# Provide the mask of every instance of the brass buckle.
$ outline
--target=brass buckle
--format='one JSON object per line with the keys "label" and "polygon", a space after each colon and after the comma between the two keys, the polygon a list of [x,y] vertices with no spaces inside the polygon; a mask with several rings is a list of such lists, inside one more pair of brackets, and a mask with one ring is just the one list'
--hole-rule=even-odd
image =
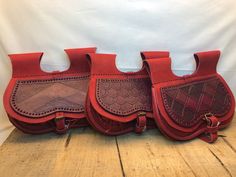
{"label": "brass buckle", "polygon": [[139,114],[138,112],[138,117],[143,116],[147,115],[146,114],[146,112],[140,112]]}
{"label": "brass buckle", "polygon": [[[210,112],[209,112],[205,114],[203,118],[203,120],[205,120],[206,121],[208,126],[213,127],[212,121],[211,121],[210,117],[215,116]],[[221,124],[220,123],[218,120],[216,127],[217,127]]]}
{"label": "brass buckle", "polygon": [[204,116],[203,120],[207,121],[207,124],[210,125],[211,123],[210,117],[214,115],[213,114],[209,112],[210,113],[206,113]]}
{"label": "brass buckle", "polygon": [[55,119],[54,119],[56,122],[64,118],[64,116],[62,115],[55,117]]}

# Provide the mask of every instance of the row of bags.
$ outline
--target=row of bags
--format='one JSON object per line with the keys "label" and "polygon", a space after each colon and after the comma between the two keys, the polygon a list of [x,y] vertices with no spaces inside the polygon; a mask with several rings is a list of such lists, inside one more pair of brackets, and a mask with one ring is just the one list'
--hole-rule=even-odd
{"label": "row of bags", "polygon": [[195,53],[194,57],[196,61],[196,70],[192,75],[176,76],[171,69],[171,59],[168,51],[149,51],[141,52],[141,56],[143,60],[143,68],[137,72],[122,72],[117,69],[116,64],[116,55],[96,53],[96,48],[65,49],[71,64],[69,69],[65,71],[48,73],[41,70],[40,63],[43,53],[33,53],[15,54],[9,55],[12,63],[12,77],[6,90],[4,96],[4,105],[10,121],[19,129],[26,133],[37,134],[54,131],[60,134],[65,133],[68,129],[82,127],[90,125],[95,129],[100,132],[107,135],[118,135],[127,133],[133,131],[137,133],[141,133],[148,129],[159,128],[162,133],[171,139],[176,140],[189,140],[198,137],[207,142],[214,142],[218,137],[217,133],[219,129],[226,127],[231,121],[234,115],[235,101],[232,93],[225,81],[216,71],[216,67],[220,56],[219,50]]}

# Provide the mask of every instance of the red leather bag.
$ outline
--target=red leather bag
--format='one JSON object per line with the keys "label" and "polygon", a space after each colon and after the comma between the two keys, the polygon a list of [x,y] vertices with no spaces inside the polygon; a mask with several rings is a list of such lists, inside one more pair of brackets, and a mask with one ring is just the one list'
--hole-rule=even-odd
{"label": "red leather bag", "polygon": [[[116,55],[110,54],[89,54],[89,59],[91,62],[91,76],[88,93],[86,101],[86,108],[87,118],[91,125],[98,131],[108,135],[117,135],[126,133],[132,131],[139,133],[143,132],[146,128],[154,128],[155,124],[153,118],[151,100],[151,83],[147,71],[143,68],[137,72],[129,72],[125,73],[118,70],[116,67],[115,61]],[[143,59],[147,60],[154,57],[159,58],[167,55],[167,52],[143,52],[141,54]]]}
{"label": "red leather bag", "polygon": [[12,63],[12,77],[6,90],[4,96],[4,105],[10,121],[19,129],[26,133],[38,134],[53,131],[60,133],[64,133],[67,129],[89,125],[85,119],[84,106],[88,85],[90,73],[90,69],[89,64],[86,58],[86,54],[95,52],[97,48],[79,48],[77,49],[66,49],[65,51],[69,58],[71,64],[69,69],[67,71],[47,73],[40,69],[40,61],[43,53],[37,53],[17,54],[9,55]]}
{"label": "red leather bag", "polygon": [[234,113],[235,105],[235,101],[232,93],[225,81],[216,71],[216,67],[220,56],[220,51],[209,51],[207,52],[201,52],[194,54],[197,66],[196,71],[191,75],[180,77],[173,74],[171,70],[171,59],[168,57],[156,59],[154,58],[145,61],[147,70],[149,72],[152,83],[152,102],[155,121],[163,134],[174,140],[187,140],[199,137],[203,140],[209,142],[213,142],[218,138],[217,131],[225,127],[231,122]]}

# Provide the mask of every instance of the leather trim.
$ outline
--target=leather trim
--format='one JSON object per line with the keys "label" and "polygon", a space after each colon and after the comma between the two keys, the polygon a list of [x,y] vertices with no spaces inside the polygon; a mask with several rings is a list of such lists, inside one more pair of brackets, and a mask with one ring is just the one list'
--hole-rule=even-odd
{"label": "leather trim", "polygon": [[220,117],[224,116],[229,110],[231,106],[231,102],[230,97],[226,90],[226,89],[219,79],[215,77],[210,79],[198,81],[193,82],[169,87],[161,88],[161,93],[164,105],[167,112],[172,119],[178,124],[182,126],[188,127],[192,127],[194,125],[199,122],[199,121],[205,113],[210,112],[214,114],[215,116]]}
{"label": "leather trim", "polygon": [[[153,111],[155,120],[158,127],[160,128],[161,132],[170,138],[176,140],[187,140],[195,138],[206,131],[207,129],[206,121],[202,120],[198,120],[200,121],[195,125],[191,127],[185,127],[178,124],[171,118],[165,109],[163,101],[161,94],[161,88],[165,87],[169,87],[175,85],[186,84],[186,80],[181,80],[183,81],[175,81],[166,83],[156,84],[154,85],[152,89],[153,99]],[[231,98],[231,105],[230,109],[227,113],[227,114],[219,118],[220,123],[219,128],[220,129],[224,128],[229,125],[229,124],[232,120],[234,114],[235,104],[234,98],[230,89],[223,79],[220,75],[216,74],[216,76],[224,86],[229,94]],[[200,78],[189,78],[188,83],[195,82],[193,81],[198,81],[211,78],[212,77],[204,77]]]}
{"label": "leather trim", "polygon": [[[35,119],[53,114],[61,111],[69,113],[80,113],[84,111],[84,107],[83,102],[84,104],[88,83],[89,75],[85,76],[79,76],[67,77],[48,79],[26,80],[18,80],[15,85],[12,91],[10,100],[10,104],[14,111],[24,116],[30,117],[31,119]],[[31,95],[27,95],[30,93],[24,93],[24,87],[26,88],[28,87],[32,93]],[[26,106],[31,104],[35,104],[34,105],[38,110],[32,109],[32,105],[29,110]],[[69,86],[72,91],[71,94],[67,94],[66,90]],[[66,82],[70,82],[74,82],[74,87],[66,84]],[[70,99],[73,95],[78,98],[74,100]],[[61,91],[61,94],[57,93]],[[38,93],[39,97],[36,97]],[[61,104],[59,103],[61,99]],[[36,90],[39,88],[39,91]],[[53,103],[57,103],[57,105]]]}

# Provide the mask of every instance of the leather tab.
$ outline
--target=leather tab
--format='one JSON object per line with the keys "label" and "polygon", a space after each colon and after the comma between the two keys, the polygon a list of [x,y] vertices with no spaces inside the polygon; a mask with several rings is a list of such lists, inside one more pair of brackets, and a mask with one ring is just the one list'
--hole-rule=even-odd
{"label": "leather tab", "polygon": [[114,54],[91,54],[91,53],[87,55],[89,60],[91,64],[91,74],[98,74],[100,75],[105,74],[103,75],[110,74],[121,74],[121,73],[116,67],[116,63],[115,58],[116,60],[116,55]]}
{"label": "leather tab", "polygon": [[200,52],[194,54],[194,56],[196,63],[196,75],[202,76],[216,73],[216,69],[217,65],[220,55],[220,51],[218,50],[214,51]]}
{"label": "leather tab", "polygon": [[146,130],[146,121],[147,123],[146,117],[146,113],[140,113],[138,116],[136,125],[135,130],[136,133],[139,134],[140,134]]}
{"label": "leather tab", "polygon": [[117,75],[129,76],[129,77],[133,75],[146,75],[147,73],[145,69],[143,67],[140,71],[136,72],[123,72],[118,70],[116,66],[116,54],[105,54],[97,53],[95,54],[91,53],[87,55],[87,59],[90,61],[91,67],[91,74],[94,75],[108,75],[112,76]]}
{"label": "leather tab", "polygon": [[68,127],[69,126],[65,124],[65,122],[64,113],[62,112],[57,112],[56,115],[55,121],[56,129],[56,133],[61,134],[65,133],[67,131]]}
{"label": "leather tab", "polygon": [[65,72],[78,72],[90,72],[90,66],[88,61],[86,57],[86,54],[90,53],[94,53],[96,52],[96,48],[94,47],[90,48],[80,48],[68,49],[64,49],[69,58],[70,62],[70,68]]}
{"label": "leather tab", "polygon": [[216,116],[211,115],[207,114],[209,115],[205,115],[204,120],[206,120],[207,124],[207,128],[205,133],[204,134],[200,136],[200,139],[209,143],[212,143],[216,141],[218,137],[218,133],[217,133],[219,129],[220,122],[219,122],[218,118],[214,117]]}
{"label": "leather tab", "polygon": [[169,52],[167,51],[144,51],[140,53],[143,60],[151,59],[160,58],[168,58],[169,56]]}
{"label": "leather tab", "polygon": [[10,57],[12,65],[12,77],[17,77],[24,76],[24,77],[28,76],[45,75],[46,73],[41,70],[40,66],[40,62],[43,54],[42,52],[37,52],[39,53],[33,53],[17,54],[13,54],[7,55]]}
{"label": "leather tab", "polygon": [[150,76],[152,83],[152,84],[156,84],[162,82],[166,82],[172,80],[178,79],[179,78],[175,75],[173,73],[171,69],[171,59],[169,58],[160,58],[157,60],[153,59],[145,60],[144,63],[147,70]]}

